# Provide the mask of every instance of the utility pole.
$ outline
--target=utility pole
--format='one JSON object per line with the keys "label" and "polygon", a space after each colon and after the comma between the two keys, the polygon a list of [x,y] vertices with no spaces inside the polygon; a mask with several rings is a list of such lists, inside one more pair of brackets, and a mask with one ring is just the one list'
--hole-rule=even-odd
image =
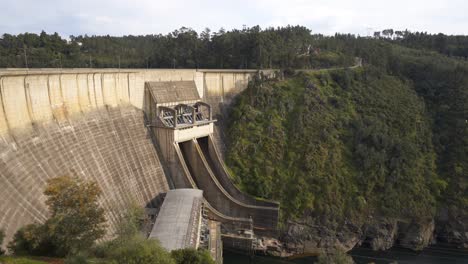
{"label": "utility pole", "polygon": [[26,49],[26,45],[24,45],[23,50],[24,50],[24,54],[25,64],[26,68],[30,68],[28,66],[27,54]]}
{"label": "utility pole", "polygon": [[91,55],[89,55],[89,67],[92,68],[92,62]]}
{"label": "utility pole", "polygon": [[121,67],[120,54],[118,57],[118,67],[120,70]]}

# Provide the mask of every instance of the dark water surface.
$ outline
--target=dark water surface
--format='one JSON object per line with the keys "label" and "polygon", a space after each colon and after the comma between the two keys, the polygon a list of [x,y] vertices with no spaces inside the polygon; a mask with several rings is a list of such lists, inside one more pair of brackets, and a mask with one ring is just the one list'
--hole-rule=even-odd
{"label": "dark water surface", "polygon": [[[384,252],[375,252],[368,248],[357,248],[348,253],[348,254],[352,256],[355,262],[359,264],[364,263],[373,263],[380,264],[397,263],[434,264],[463,264],[468,264],[468,249],[459,249],[452,247],[440,245],[433,245],[420,252],[415,252],[404,248],[396,247]],[[279,264],[300,264],[313,263],[317,258],[310,257],[299,259],[291,260],[267,257],[263,256],[255,256],[251,261],[248,256],[226,251],[224,253],[224,264]]]}

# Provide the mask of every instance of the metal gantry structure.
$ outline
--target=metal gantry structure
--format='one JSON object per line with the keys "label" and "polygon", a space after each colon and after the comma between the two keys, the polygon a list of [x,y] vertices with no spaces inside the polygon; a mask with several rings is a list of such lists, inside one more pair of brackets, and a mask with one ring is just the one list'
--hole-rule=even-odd
{"label": "metal gantry structure", "polygon": [[192,105],[186,104],[179,104],[173,107],[163,106],[158,107],[158,118],[164,126],[173,128],[177,128],[190,127],[196,125],[201,125],[213,122],[211,107],[209,104],[199,101]]}

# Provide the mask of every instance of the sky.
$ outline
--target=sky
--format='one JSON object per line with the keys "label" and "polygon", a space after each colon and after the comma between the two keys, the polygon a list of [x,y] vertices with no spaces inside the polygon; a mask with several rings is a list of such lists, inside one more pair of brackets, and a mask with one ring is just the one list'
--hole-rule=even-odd
{"label": "sky", "polygon": [[336,33],[349,33],[367,35],[371,32],[391,28],[398,30],[424,31],[430,33],[461,34],[468,35],[468,0],[313,0],[199,0],[193,1],[181,0],[14,0],[0,0],[1,11],[0,18],[0,35],[5,33],[14,34],[27,32],[39,33],[43,30],[49,33],[58,32],[61,36],[80,35],[111,35],[115,36],[128,35],[165,34],[185,26],[200,32],[207,27],[216,32],[221,28],[228,30],[235,28],[240,29],[257,25],[263,28],[292,25],[306,26],[314,32],[329,35]]}

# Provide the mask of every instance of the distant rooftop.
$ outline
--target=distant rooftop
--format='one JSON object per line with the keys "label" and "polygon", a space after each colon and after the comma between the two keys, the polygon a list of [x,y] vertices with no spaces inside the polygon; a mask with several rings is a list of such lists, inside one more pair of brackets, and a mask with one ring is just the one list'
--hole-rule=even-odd
{"label": "distant rooftop", "polygon": [[170,81],[166,82],[147,82],[146,85],[155,101],[158,104],[171,103],[191,101],[195,101],[200,100],[200,97],[196,85],[194,81]]}
{"label": "distant rooftop", "polygon": [[170,251],[177,249],[190,248],[195,248],[197,244],[200,221],[201,206],[203,194],[203,190],[193,189],[175,189],[167,192],[167,194],[153,228],[148,238],[158,239],[163,247]]}

